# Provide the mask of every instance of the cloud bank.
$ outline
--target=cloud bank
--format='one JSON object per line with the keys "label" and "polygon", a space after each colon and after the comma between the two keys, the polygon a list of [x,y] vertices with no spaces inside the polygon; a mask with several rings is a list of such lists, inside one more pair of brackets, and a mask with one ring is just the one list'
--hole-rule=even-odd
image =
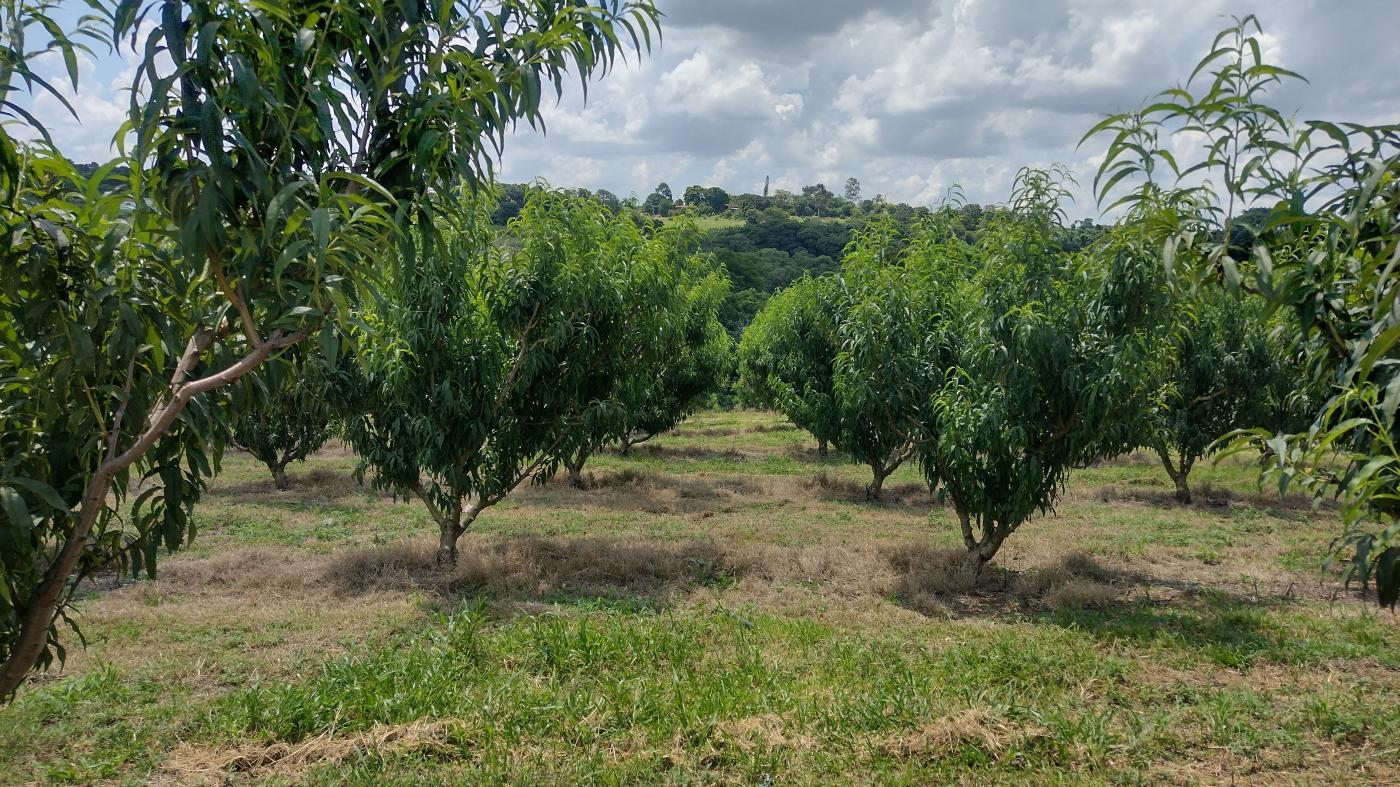
{"label": "cloud bank", "polygon": [[[1185,77],[1230,15],[1256,10],[1221,0],[895,0],[662,0],[664,41],[650,56],[633,60],[593,86],[587,104],[571,82],[562,103],[546,113],[546,135],[522,127],[509,140],[498,176],[510,182],[544,178],[556,186],[584,186],[643,196],[662,180],[679,192],[688,184],[719,185],[733,192],[761,190],[765,178],[791,191],[819,181],[839,192],[847,177],[859,178],[864,195],[920,204],[935,203],[956,183],[971,202],[1004,201],[1016,171],[1024,165],[1066,164],[1084,184],[1091,180],[1101,145],[1075,145],[1103,113],[1127,109]],[[1371,122],[1400,122],[1400,53],[1390,39],[1400,27],[1400,4],[1391,0],[1282,0],[1260,9],[1270,58],[1310,78],[1275,94],[1275,105],[1303,116]],[[32,100],[33,112],[50,123],[58,144],[76,159],[105,159],[112,134],[124,116],[130,64],[115,56],[103,62],[84,61],[81,89],[73,98],[83,121],[75,124],[50,96]],[[1083,187],[1073,215],[1095,215],[1096,209]]]}

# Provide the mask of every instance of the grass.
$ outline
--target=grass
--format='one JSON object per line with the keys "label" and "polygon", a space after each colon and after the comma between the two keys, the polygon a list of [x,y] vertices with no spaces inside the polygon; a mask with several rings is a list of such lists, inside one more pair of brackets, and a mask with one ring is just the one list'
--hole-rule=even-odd
{"label": "grass", "polygon": [[[694,220],[701,231],[731,227],[742,226],[745,222],[739,215],[726,213],[727,214],[695,216]],[[661,217],[662,222],[671,221],[672,217]]]}
{"label": "grass", "polygon": [[1176,506],[1161,468],[1140,455],[1078,471],[1057,511],[1014,534],[990,573],[973,583],[950,569],[958,540],[951,515],[919,487],[916,468],[904,468],[886,484],[893,500],[881,506],[861,501],[866,469],[816,454],[810,439],[769,413],[707,413],[625,456],[605,452],[590,464],[593,487],[581,492],[559,482],[524,489],[481,517],[454,571],[434,568],[430,523],[418,505],[367,495],[349,479],[355,458],[334,448],[293,471],[293,490],[274,492],[263,468],[236,455],[199,507],[200,537],[190,550],[165,560],[158,582],[99,581],[80,607],[88,648],[74,648],[64,670],[41,676],[0,714],[0,783],[717,783],[726,784],[931,783],[1381,783],[1392,778],[1400,715],[1400,626],[1316,571],[1337,526],[1336,514],[1259,493],[1247,464],[1201,467],[1197,506]]}

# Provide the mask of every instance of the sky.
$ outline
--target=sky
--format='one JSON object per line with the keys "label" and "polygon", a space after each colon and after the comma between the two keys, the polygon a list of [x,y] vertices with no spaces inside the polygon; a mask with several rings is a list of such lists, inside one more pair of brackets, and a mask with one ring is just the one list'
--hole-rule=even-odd
{"label": "sky", "polygon": [[[509,137],[497,176],[508,183],[542,178],[555,186],[581,186],[643,197],[664,180],[678,193],[688,184],[718,185],[732,192],[761,191],[765,179],[791,192],[820,181],[839,194],[847,178],[858,178],[863,194],[920,205],[937,204],[955,184],[970,202],[997,203],[1007,199],[1015,173],[1023,166],[1066,165],[1084,186],[1091,182],[1103,144],[1076,147],[1080,136],[1106,113],[1127,110],[1184,79],[1232,14],[1260,13],[1266,58],[1309,78],[1275,93],[1272,104],[1299,117],[1374,123],[1400,121],[1400,47],[1400,0],[1274,0],[1260,8],[1220,0],[657,0],[664,14],[662,46],[593,84],[586,105],[576,82],[566,82],[563,103],[546,109],[547,134],[523,127]],[[121,55],[83,61],[80,89],[74,97],[82,123],[74,123],[50,96],[28,102],[70,156],[81,161],[109,158],[111,136],[124,117],[131,67]],[[1072,216],[1098,215],[1088,188],[1080,186]]]}

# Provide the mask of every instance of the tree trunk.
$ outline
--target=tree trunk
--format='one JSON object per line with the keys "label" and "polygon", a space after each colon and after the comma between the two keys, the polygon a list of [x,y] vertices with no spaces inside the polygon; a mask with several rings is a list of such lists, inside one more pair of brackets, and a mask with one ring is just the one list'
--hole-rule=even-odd
{"label": "tree trunk", "polygon": [[955,502],[965,545],[967,550],[962,559],[960,568],[974,580],[981,572],[982,568],[994,558],[1003,542],[1012,529],[993,522],[983,522],[980,540],[973,531],[971,516]]}
{"label": "tree trunk", "polygon": [[229,367],[192,382],[186,378],[215,338],[211,329],[200,329],[191,337],[171,379],[172,398],[148,416],[148,423],[133,444],[118,455],[116,444],[125,407],[118,409],[108,436],[109,447],[107,456],[89,480],[81,501],[77,521],[22,614],[19,634],[0,672],[0,700],[13,696],[41,655],[48,640],[50,629],[55,623],[63,595],[87,545],[93,527],[103,511],[115,477],[143,457],[170,428],[191,399],[200,394],[233,383],[263,362],[272,351],[294,344],[308,334],[309,329],[287,335],[277,334]]}
{"label": "tree trunk", "polygon": [[871,465],[873,473],[872,481],[866,486],[866,502],[881,502],[882,498],[882,491],[883,483],[889,473],[887,469],[878,465]]}
{"label": "tree trunk", "polygon": [[285,464],[280,465],[273,465],[271,468],[275,488],[281,491],[285,491],[289,488],[290,484],[288,477],[285,470]]}
{"label": "tree trunk", "polygon": [[568,473],[569,484],[572,488],[582,490],[587,488],[583,480],[581,473],[583,462],[577,462],[579,463],[566,465]]}
{"label": "tree trunk", "polygon": [[450,568],[456,566],[459,554],[458,539],[473,523],[486,504],[478,500],[463,508],[459,508],[456,517],[445,516],[439,521],[440,533],[439,544],[436,556],[436,563],[439,568]]}
{"label": "tree trunk", "polygon": [[979,575],[984,565],[989,562],[989,558],[983,557],[981,548],[977,547],[967,551],[964,555],[961,564],[961,570],[974,579]]}
{"label": "tree trunk", "polygon": [[12,697],[36,663],[48,640],[49,629],[54,623],[60,600],[85,547],[91,530],[104,506],[114,473],[104,465],[92,477],[84,494],[77,523],[67,539],[54,562],[50,565],[23,615],[20,633],[0,674],[0,700]]}
{"label": "tree trunk", "polygon": [[1172,477],[1176,488],[1175,497],[1178,502],[1184,505],[1188,505],[1192,503],[1192,494],[1189,485],[1187,472],[1179,472]]}
{"label": "tree trunk", "polygon": [[621,438],[621,445],[620,454],[625,457],[630,456],[633,443],[631,439],[630,435],[626,435]]}
{"label": "tree trunk", "polygon": [[828,442],[824,439],[819,439],[818,444],[818,456],[825,458],[828,454]]}
{"label": "tree trunk", "polygon": [[455,567],[458,560],[458,549],[457,540],[460,534],[454,524],[441,522],[439,544],[436,555],[436,565],[440,568]]}
{"label": "tree trunk", "polygon": [[1165,445],[1157,445],[1156,451],[1164,468],[1175,487],[1175,500],[1184,505],[1192,504],[1192,496],[1188,481],[1192,463],[1182,456],[1179,465],[1173,460]]}

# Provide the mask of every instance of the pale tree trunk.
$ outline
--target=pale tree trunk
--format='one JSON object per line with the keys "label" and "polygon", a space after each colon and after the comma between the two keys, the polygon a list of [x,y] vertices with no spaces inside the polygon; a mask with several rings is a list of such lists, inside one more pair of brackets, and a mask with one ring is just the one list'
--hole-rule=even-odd
{"label": "pale tree trunk", "polygon": [[289,488],[290,484],[285,468],[285,462],[271,466],[271,469],[275,488],[281,491],[285,491]]}
{"label": "pale tree trunk", "polygon": [[1173,478],[1174,483],[1176,488],[1175,495],[1177,501],[1183,504],[1188,505],[1193,502],[1192,493],[1188,481],[1188,477],[1186,473],[1180,473]]}
{"label": "pale tree trunk", "polygon": [[458,540],[473,523],[484,507],[479,499],[464,507],[459,500],[450,511],[440,512],[437,517],[440,530],[439,544],[436,556],[436,565],[440,568],[451,568],[456,566],[459,558]]}
{"label": "pale tree trunk", "polygon": [[818,439],[818,456],[824,458],[828,456],[828,442],[824,439]]}
{"label": "pale tree trunk", "polygon": [[[191,399],[198,395],[233,383],[265,361],[273,352],[294,344],[309,334],[309,329],[290,334],[275,332],[265,340],[259,338],[245,318],[254,350],[222,371],[188,382],[187,378],[214,339],[214,331],[202,328],[192,336],[171,377],[169,399],[151,411],[144,429],[130,447],[119,453],[118,445],[126,404],[118,405],[107,434],[107,454],[86,485],[79,507],[78,519],[21,615],[19,634],[0,672],[0,699],[11,697],[34,667],[44,649],[69,583],[87,545],[94,526],[106,507],[106,500],[116,477],[140,459],[167,433]],[[134,364],[128,367],[127,393],[130,392]]]}

